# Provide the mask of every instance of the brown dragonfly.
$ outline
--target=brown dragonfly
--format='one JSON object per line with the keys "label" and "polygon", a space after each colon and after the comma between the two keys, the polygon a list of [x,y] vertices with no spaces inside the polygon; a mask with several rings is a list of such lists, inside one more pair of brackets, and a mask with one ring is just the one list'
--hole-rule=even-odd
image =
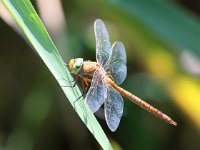
{"label": "brown dragonfly", "polygon": [[85,99],[90,109],[93,113],[97,111],[101,106],[104,103],[105,118],[108,126],[111,131],[115,131],[119,125],[123,112],[124,103],[121,95],[122,95],[149,112],[168,123],[176,126],[178,124],[168,116],[130,92],[124,89],[119,86],[125,79],[127,74],[127,69],[126,64],[127,62],[126,57],[126,53],[125,48],[122,42],[117,41],[111,46],[109,39],[109,35],[107,31],[106,27],[102,20],[98,19],[94,22],[94,27],[96,42],[96,58],[97,62],[89,61],[85,61],[81,58],[71,59],[69,62],[69,66],[71,73],[75,74],[77,78],[81,76],[82,84],[89,85],[88,82],[89,80],[91,83],[90,87],[86,95]]}

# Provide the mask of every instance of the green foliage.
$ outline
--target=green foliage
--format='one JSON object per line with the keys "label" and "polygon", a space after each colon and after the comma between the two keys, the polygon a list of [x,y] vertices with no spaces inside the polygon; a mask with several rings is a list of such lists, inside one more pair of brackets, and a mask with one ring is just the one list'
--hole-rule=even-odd
{"label": "green foliage", "polygon": [[110,1],[120,9],[124,10],[124,12],[133,17],[137,18],[155,34],[161,38],[169,43],[173,44],[177,46],[177,49],[181,50],[187,48],[187,49],[200,57],[200,46],[199,42],[200,30],[200,21],[189,13],[185,11],[185,10],[171,2],[167,1],[150,0],[144,0],[140,1],[136,0],[127,0],[123,1]]}
{"label": "green foliage", "polygon": [[[177,128],[169,125],[148,113],[124,98],[125,102],[124,113],[118,130],[114,133],[109,132],[104,119],[101,123],[104,128],[107,132],[114,149],[160,150],[177,149],[188,149],[199,150],[200,128],[199,120],[200,116],[200,93],[199,67],[200,47],[200,25],[198,8],[198,2],[186,0],[98,0],[62,0],[61,7],[58,12],[63,11],[64,18],[63,22],[68,24],[62,29],[58,26],[58,34],[47,25],[48,31],[52,37],[62,57],[61,59],[54,45],[49,44],[49,37],[43,29],[40,21],[38,21],[36,16],[30,12],[26,14],[27,19],[22,19],[17,9],[23,14],[28,6],[28,0],[4,0],[11,8],[19,23],[24,26],[30,24],[30,28],[24,28],[32,43],[36,43],[36,49],[41,49],[43,59],[58,81],[62,85],[70,85],[72,84],[59,78],[72,79],[65,67],[62,58],[68,62],[69,58],[73,58],[80,57],[89,60],[95,61],[95,41],[93,27],[93,22],[98,18],[102,19],[105,23],[109,31],[111,42],[118,40],[123,42],[125,46],[127,54],[127,65],[128,71],[127,78],[121,86],[153,105],[174,119],[178,124]],[[95,149],[94,146],[99,150],[99,146],[87,129],[77,116],[74,110],[78,111],[83,115],[82,119],[87,122],[88,116],[87,106],[81,100],[74,105],[73,102],[81,95],[77,88],[72,89],[65,87],[68,97],[75,109],[70,109],[67,103],[63,102],[66,97],[62,95],[63,93],[58,86],[55,86],[55,81],[49,73],[49,71],[31,51],[22,39],[0,20],[1,45],[0,66],[1,73],[0,96],[0,149],[13,149],[46,149],[50,150],[59,149]],[[56,6],[53,13],[57,15],[56,17],[48,17],[41,13],[41,9],[51,15],[52,10],[47,9],[47,4],[43,5],[33,0],[38,11],[44,20],[53,20],[53,24],[59,22]],[[18,3],[24,3],[23,7],[15,9],[12,4],[18,5]],[[96,115],[102,117],[101,109]],[[33,26],[30,22],[38,24],[37,26]],[[97,130],[94,125],[92,129]],[[49,0],[49,4],[54,2]],[[33,31],[38,27],[38,31]]]}
{"label": "green foliage", "polygon": [[72,81],[72,78],[57,50],[50,38],[46,30],[30,2],[31,1],[24,1],[3,0],[4,3],[20,26],[28,38],[31,43],[54,76],[57,80],[69,100],[74,107],[74,109],[100,144],[104,149],[112,149],[112,148],[106,136],[95,118],[93,114],[84,103],[83,99],[82,98],[76,102],[75,101],[81,96],[81,92],[79,91],[78,87],[72,88],[72,83],[68,81]]}

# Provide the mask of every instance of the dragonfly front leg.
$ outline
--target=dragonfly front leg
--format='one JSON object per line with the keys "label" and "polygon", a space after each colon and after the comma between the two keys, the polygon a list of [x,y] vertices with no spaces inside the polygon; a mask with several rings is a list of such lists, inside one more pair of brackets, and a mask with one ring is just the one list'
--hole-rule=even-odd
{"label": "dragonfly front leg", "polygon": [[75,87],[77,85],[79,74],[76,74],[75,77],[73,87]]}
{"label": "dragonfly front leg", "polygon": [[76,99],[73,103],[75,107],[75,104],[80,98],[85,96],[89,88],[89,85],[86,78],[82,77],[82,95]]}
{"label": "dragonfly front leg", "polygon": [[62,86],[61,84],[61,87],[71,87],[72,88],[76,86],[78,81],[79,74],[76,74],[74,80],[70,81],[71,80],[67,80],[63,78],[59,79],[61,80],[61,79],[66,81],[69,82],[73,82],[75,83],[71,86],[72,85],[68,86],[63,86],[65,85]]}

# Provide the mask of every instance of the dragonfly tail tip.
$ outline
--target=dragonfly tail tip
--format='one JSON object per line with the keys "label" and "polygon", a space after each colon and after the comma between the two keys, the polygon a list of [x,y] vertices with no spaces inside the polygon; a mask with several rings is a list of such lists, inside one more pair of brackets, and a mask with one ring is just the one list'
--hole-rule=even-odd
{"label": "dragonfly tail tip", "polygon": [[177,123],[175,121],[171,120],[170,123],[175,126],[177,126]]}

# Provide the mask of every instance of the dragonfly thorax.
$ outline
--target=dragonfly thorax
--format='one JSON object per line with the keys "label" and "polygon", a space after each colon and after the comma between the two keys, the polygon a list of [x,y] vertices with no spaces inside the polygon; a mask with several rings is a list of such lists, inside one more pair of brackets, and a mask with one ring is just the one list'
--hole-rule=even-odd
{"label": "dragonfly thorax", "polygon": [[83,65],[82,69],[83,67],[83,71],[84,75],[89,75],[93,76],[93,74],[96,70],[97,69],[101,66],[96,62],[91,61],[87,60],[89,61],[84,61]]}
{"label": "dragonfly thorax", "polygon": [[76,74],[80,72],[82,68],[84,60],[82,59],[84,58],[77,58],[75,59],[70,59],[69,64],[69,66],[70,72]]}

